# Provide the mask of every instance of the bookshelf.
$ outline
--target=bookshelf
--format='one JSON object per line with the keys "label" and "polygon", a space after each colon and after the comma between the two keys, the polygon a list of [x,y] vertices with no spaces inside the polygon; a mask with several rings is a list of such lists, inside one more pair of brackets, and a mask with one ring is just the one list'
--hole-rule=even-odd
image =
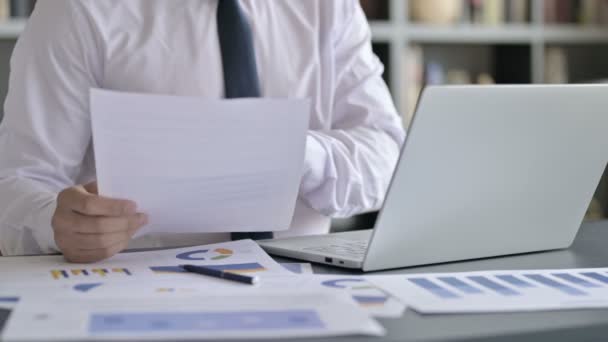
{"label": "bookshelf", "polygon": [[[605,70],[598,70],[598,79],[608,79],[608,62],[605,58],[608,47],[608,27],[592,26],[586,25],[545,23],[544,13],[545,2],[550,0],[529,0],[529,20],[523,23],[490,26],[460,22],[453,25],[437,25],[417,22],[410,18],[410,0],[370,0],[377,3],[370,22],[375,50],[385,64],[386,70],[385,78],[388,82],[397,107],[404,117],[404,125],[409,124],[413,99],[408,99],[408,83],[409,79],[406,54],[409,47],[414,45],[422,47],[422,49],[444,47],[446,59],[458,59],[457,54],[466,55],[466,50],[477,51],[476,47],[483,46],[493,50],[504,51],[510,46],[519,48],[526,56],[516,59],[520,62],[524,61],[528,64],[520,66],[530,73],[527,78],[522,78],[518,83],[545,83],[545,53],[548,47],[564,47],[575,56],[577,47],[582,47],[593,55],[593,51],[597,51],[598,57],[606,60]],[[10,18],[0,21],[0,50],[10,49],[25,27],[26,18]],[[492,58],[491,53],[485,53],[486,57]],[[464,3],[468,0],[451,0]],[[0,51],[0,55],[6,55],[6,51]],[[578,79],[574,81],[580,82],[585,80]],[[495,74],[499,70],[491,70]]]}
{"label": "bookshelf", "polygon": [[[527,74],[514,79],[509,78],[497,80],[497,83],[543,83],[547,81],[546,68],[546,52],[548,48],[557,47],[564,49],[569,58],[575,58],[578,54],[596,61],[593,63],[599,70],[587,70],[582,77],[570,77],[569,82],[583,82],[608,78],[608,27],[596,25],[585,25],[569,23],[547,23],[545,17],[545,2],[551,0],[529,0],[529,18],[523,22],[494,25],[474,24],[460,21],[450,25],[436,25],[413,20],[410,14],[410,0],[371,0],[385,3],[379,7],[386,9],[370,16],[370,23],[374,45],[378,55],[385,64],[387,72],[386,78],[397,106],[404,119],[404,124],[408,126],[415,104],[409,92],[411,72],[407,55],[410,47],[415,46],[423,50],[443,50],[443,53],[434,52],[435,56],[442,55],[442,60],[457,60],[467,56],[477,63],[485,63],[479,58],[490,58],[487,71],[495,77],[501,73],[502,63],[498,61],[500,53],[504,55]],[[579,65],[586,61],[574,60],[572,65]],[[479,54],[480,49],[485,49],[486,53]],[[460,0],[464,5],[467,0]],[[429,62],[425,57],[423,63]]]}

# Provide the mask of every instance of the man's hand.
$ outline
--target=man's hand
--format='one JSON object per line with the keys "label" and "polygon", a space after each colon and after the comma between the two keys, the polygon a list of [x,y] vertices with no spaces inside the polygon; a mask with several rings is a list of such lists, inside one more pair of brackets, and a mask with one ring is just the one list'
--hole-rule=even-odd
{"label": "man's hand", "polygon": [[83,186],[81,185],[69,188],[61,192],[58,196],[56,210],[52,219],[52,224],[56,244],[63,253],[68,262],[89,263],[98,261],[108,258],[125,249],[135,232],[147,223],[147,216],[137,212],[136,204],[132,201],[106,198],[97,195],[97,184],[94,182]]}

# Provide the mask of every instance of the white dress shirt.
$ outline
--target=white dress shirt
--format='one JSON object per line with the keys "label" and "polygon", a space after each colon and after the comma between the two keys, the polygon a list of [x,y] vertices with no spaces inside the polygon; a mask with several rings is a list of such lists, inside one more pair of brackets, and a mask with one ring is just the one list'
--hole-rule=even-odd
{"label": "white dress shirt", "polygon": [[[216,24],[216,0],[39,0],[36,9],[17,43],[12,57],[9,91],[5,106],[5,117],[0,128],[0,250],[5,255],[57,252],[51,225],[58,192],[75,184],[87,183],[95,179],[88,99],[89,88],[96,87],[121,91],[196,96],[211,98],[223,98],[223,78]],[[357,0],[297,0],[267,1],[241,0],[241,6],[252,25],[257,63],[263,96],[272,97],[311,98],[313,103],[301,189],[291,228],[277,236],[323,233],[328,231],[330,217],[343,217],[379,208],[386,192],[405,134],[382,76],[383,66],[372,52],[369,27]],[[181,246],[216,242],[230,239],[228,234],[201,234],[148,235],[134,240],[130,247]]]}

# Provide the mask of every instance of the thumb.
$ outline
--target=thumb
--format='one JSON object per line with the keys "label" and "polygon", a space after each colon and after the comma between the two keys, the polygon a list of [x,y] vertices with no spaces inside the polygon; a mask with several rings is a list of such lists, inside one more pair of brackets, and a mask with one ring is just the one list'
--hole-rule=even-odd
{"label": "thumb", "polygon": [[97,181],[94,181],[84,185],[84,189],[88,192],[92,194],[98,194],[98,186]]}

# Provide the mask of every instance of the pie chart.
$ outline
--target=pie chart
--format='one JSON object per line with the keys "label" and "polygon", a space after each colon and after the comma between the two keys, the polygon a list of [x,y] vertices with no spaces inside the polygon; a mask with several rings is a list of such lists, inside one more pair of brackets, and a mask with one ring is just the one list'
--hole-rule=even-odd
{"label": "pie chart", "polygon": [[348,289],[358,290],[369,289],[374,289],[374,287],[367,283],[364,279],[356,278],[341,278],[337,279],[329,280],[322,282],[322,285],[333,288]]}
{"label": "pie chart", "polygon": [[182,260],[208,260],[206,259],[213,260],[220,260],[228,258],[233,255],[233,251],[229,249],[223,248],[218,248],[211,250],[207,249],[203,250],[195,250],[182,253],[176,255],[176,258]]}

